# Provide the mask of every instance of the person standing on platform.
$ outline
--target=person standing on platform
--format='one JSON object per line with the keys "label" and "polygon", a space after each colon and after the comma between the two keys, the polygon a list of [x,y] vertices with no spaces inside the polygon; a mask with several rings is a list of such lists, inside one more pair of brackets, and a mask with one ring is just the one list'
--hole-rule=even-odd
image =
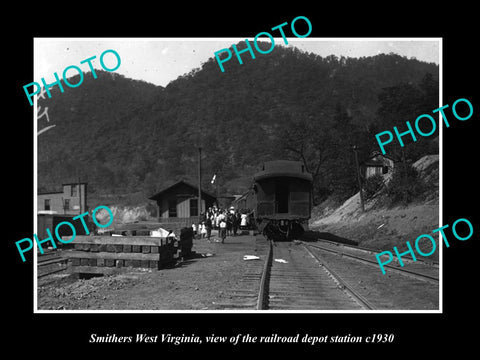
{"label": "person standing on platform", "polygon": [[239,220],[237,212],[234,212],[232,216],[232,220],[233,224],[232,223],[233,229],[233,236],[237,236],[237,233],[239,225]]}
{"label": "person standing on platform", "polygon": [[225,214],[224,213],[220,213],[217,218],[219,226],[219,234],[222,241],[221,241],[223,244],[226,237],[227,219]]}
{"label": "person standing on platform", "polygon": [[227,235],[233,235],[233,216],[229,211],[226,215],[227,227]]}
{"label": "person standing on platform", "polygon": [[220,212],[219,214],[218,209],[215,213],[214,224],[214,228],[217,229],[218,229],[219,225],[219,220]]}
{"label": "person standing on platform", "polygon": [[243,230],[245,230],[247,226],[247,221],[248,215],[244,212],[243,211],[241,215],[241,219],[240,228]]}
{"label": "person standing on platform", "polygon": [[202,239],[206,237],[207,231],[205,221],[202,221],[201,225],[200,223],[200,231],[201,237]]}
{"label": "person standing on platform", "polygon": [[207,240],[210,241],[211,232],[212,228],[212,219],[207,217],[205,224]]}

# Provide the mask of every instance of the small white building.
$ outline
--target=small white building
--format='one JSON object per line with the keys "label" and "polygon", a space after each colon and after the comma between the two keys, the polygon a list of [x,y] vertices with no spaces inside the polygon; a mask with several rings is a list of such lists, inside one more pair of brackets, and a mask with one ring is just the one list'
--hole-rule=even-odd
{"label": "small white building", "polygon": [[37,212],[41,214],[59,214],[74,215],[83,213],[88,210],[87,203],[87,183],[66,183],[62,185],[62,191],[48,192],[37,192]]}

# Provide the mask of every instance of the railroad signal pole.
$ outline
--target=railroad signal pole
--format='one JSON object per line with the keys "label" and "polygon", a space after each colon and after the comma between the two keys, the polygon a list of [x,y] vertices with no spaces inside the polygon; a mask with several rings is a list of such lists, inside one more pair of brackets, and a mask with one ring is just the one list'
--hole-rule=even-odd
{"label": "railroad signal pole", "polygon": [[362,212],[366,212],[365,211],[363,196],[361,183],[360,170],[358,160],[358,156],[357,151],[358,149],[356,145],[355,146],[354,144],[353,149],[355,155],[355,159],[357,174],[357,178],[359,189],[360,200]]}

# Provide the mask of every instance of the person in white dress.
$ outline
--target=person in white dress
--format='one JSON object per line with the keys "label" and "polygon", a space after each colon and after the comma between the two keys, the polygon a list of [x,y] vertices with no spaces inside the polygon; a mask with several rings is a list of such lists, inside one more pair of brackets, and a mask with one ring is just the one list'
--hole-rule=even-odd
{"label": "person in white dress", "polygon": [[247,221],[248,215],[246,213],[242,213],[241,216],[241,221],[240,226],[242,230],[246,228],[247,226]]}
{"label": "person in white dress", "polygon": [[207,229],[204,221],[200,224],[200,228],[201,238],[205,238],[207,233]]}

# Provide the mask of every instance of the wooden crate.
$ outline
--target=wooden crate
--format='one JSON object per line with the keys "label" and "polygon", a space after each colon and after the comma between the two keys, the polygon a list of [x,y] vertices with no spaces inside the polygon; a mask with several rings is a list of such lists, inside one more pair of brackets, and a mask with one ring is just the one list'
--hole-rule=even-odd
{"label": "wooden crate", "polygon": [[161,269],[165,267],[170,266],[176,261],[175,257],[177,249],[174,238],[166,238],[134,236],[117,237],[111,236],[77,236],[73,242],[74,249],[65,252],[68,257],[71,271],[77,273],[91,273],[112,274],[127,271],[132,268],[142,268]]}

